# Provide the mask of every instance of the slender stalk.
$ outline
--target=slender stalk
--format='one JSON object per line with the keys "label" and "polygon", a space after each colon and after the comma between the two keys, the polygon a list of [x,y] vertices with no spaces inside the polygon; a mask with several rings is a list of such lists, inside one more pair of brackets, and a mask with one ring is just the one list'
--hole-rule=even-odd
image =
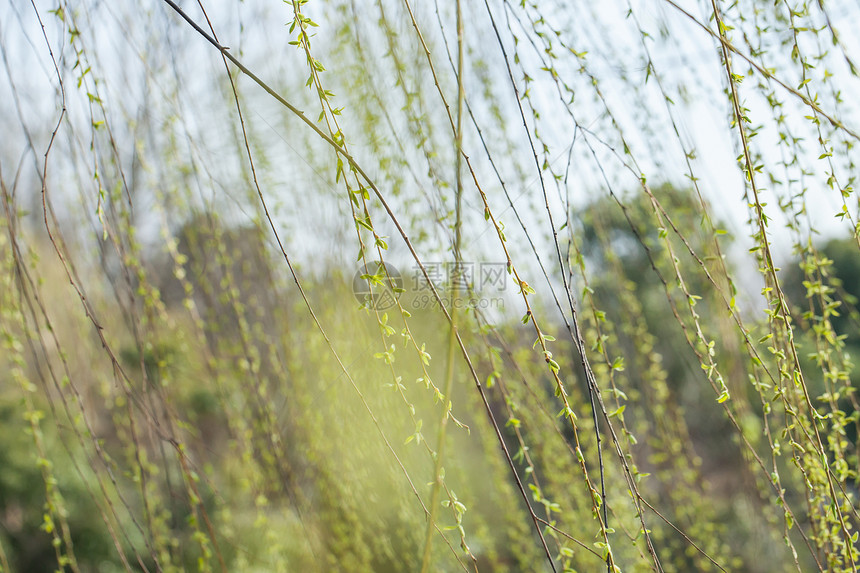
{"label": "slender stalk", "polygon": [[451,397],[455,373],[455,364],[457,345],[458,306],[454,299],[459,285],[458,281],[462,260],[460,249],[461,241],[462,213],[461,209],[463,185],[461,173],[462,169],[462,114],[465,96],[463,82],[463,65],[464,57],[462,12],[460,0],[456,1],[456,19],[458,52],[457,73],[458,96],[456,108],[456,123],[455,140],[456,152],[455,167],[456,171],[455,216],[453,254],[455,263],[453,273],[449,275],[449,292],[451,315],[444,396],[445,402],[440,420],[434,468],[434,479],[430,505],[430,512],[426,532],[421,572],[426,573],[429,569],[431,561],[433,533],[441,496],[447,427],[451,405]]}

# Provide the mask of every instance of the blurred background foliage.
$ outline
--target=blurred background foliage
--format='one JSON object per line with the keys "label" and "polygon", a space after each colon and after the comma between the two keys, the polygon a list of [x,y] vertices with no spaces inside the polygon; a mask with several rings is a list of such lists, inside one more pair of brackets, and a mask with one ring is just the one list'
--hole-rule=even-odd
{"label": "blurred background foliage", "polygon": [[[177,232],[174,261],[154,251],[140,262],[157,287],[134,284],[139,293],[149,288],[143,312],[157,312],[157,334],[138,347],[133,330],[139,318],[108,315],[119,353],[114,364],[78,317],[54,320],[55,335],[75,341],[72,354],[59,358],[59,349],[6,349],[4,371],[12,372],[18,355],[24,388],[5,387],[2,412],[3,460],[0,499],[6,566],[12,571],[51,571],[58,567],[52,528],[45,525],[51,497],[58,494],[79,571],[123,570],[117,550],[132,570],[153,570],[157,561],[179,570],[193,570],[217,552],[229,570],[261,570],[345,567],[357,571],[402,571],[419,569],[425,518],[414,510],[414,490],[426,484],[404,481],[401,463],[415,476],[433,471],[417,439],[394,442],[400,461],[394,462],[378,436],[427,436],[404,415],[404,399],[414,419],[430,418],[438,403],[421,389],[421,369],[407,363],[398,372],[406,387],[400,396],[380,358],[373,359],[375,327],[351,291],[352,277],[336,268],[303,285],[378,422],[377,428],[305,316],[302,301],[278,270],[277,257],[256,226],[227,226],[214,212],[193,215]],[[625,428],[630,430],[645,494],[664,516],[733,570],[772,571],[779,550],[762,562],[762,552],[782,542],[767,535],[774,517],[725,418],[715,411],[712,391],[701,388],[701,370],[677,322],[665,319],[673,307],[661,278],[672,271],[656,230],[648,228],[648,203],[640,200],[626,205],[626,216],[614,201],[604,198],[587,207],[575,233],[581,263],[587,266],[594,313],[584,315],[585,337],[599,355],[598,340],[624,358],[623,366],[595,365],[599,383],[623,396]],[[490,399],[510,452],[519,453],[519,476],[545,475],[540,499],[567,509],[547,512],[559,529],[580,540],[594,535],[570,476],[578,472],[570,452],[572,437],[542,403],[554,393],[552,383],[530,349],[529,329],[514,319],[465,333],[469,346],[486,347],[474,360],[482,377],[508,388]],[[469,547],[481,569],[519,571],[533,569],[542,555],[473,390],[465,383],[455,389],[456,416],[469,429],[452,432],[446,482],[456,497],[470,500],[466,517]],[[849,353],[857,344],[852,276],[860,271],[860,259],[845,241],[833,239],[820,249],[836,299],[848,309],[834,321]],[[70,428],[82,422],[62,409],[62,389],[50,388],[42,368],[59,359],[69,371],[87,373],[73,393],[89,416],[83,436],[99,446],[99,462]],[[420,292],[409,286],[401,296],[403,307],[413,307],[414,334],[434,357],[446,346],[446,324],[432,308],[424,308]],[[709,570],[712,564],[690,548],[673,526],[652,524],[667,570]],[[655,192],[694,237],[700,215],[691,192],[665,186]],[[809,322],[800,261],[792,262],[784,280],[800,325]],[[148,416],[181,437],[183,462],[147,425]],[[39,287],[41,301],[69,299],[68,284],[56,279]],[[49,254],[37,258],[27,265],[47,277],[62,274]],[[719,299],[706,298],[696,307],[720,329]],[[623,504],[622,476],[607,467],[610,497]],[[563,368],[575,370],[576,348],[561,343],[557,356]],[[89,296],[93,306],[109,309],[117,304],[107,293]],[[586,393],[582,378],[571,377],[572,395],[583,405]],[[736,379],[733,401],[754,400],[754,394]],[[129,372],[128,391],[112,382],[114,367]],[[6,256],[5,284],[15,282],[14,258]],[[728,357],[723,368],[745,370],[736,353]],[[39,433],[44,457],[33,458],[33,433]],[[101,469],[116,490],[102,498],[107,483],[93,474]],[[47,495],[40,464],[56,491]],[[706,236],[696,244],[697,253],[709,252]],[[109,504],[118,504],[130,513],[118,516]],[[841,409],[856,419],[847,397]],[[588,457],[597,463],[593,445],[586,445]],[[856,448],[856,431],[848,431],[851,448]],[[146,414],[135,411],[130,401],[139,401]],[[574,563],[584,549],[571,548]],[[618,524],[635,531],[634,520]],[[442,563],[448,548],[436,548]],[[561,338],[562,323],[551,328]]]}
{"label": "blurred background foliage", "polygon": [[0,572],[231,571],[857,571],[859,412],[854,356],[860,349],[860,265],[854,122],[854,40],[838,33],[857,22],[857,6],[777,3],[567,2],[434,3],[329,1],[180,3],[189,15],[303,114],[276,102],[208,44],[165,3],[60,2],[0,6],[0,50],[9,85],[1,86],[0,193]]}

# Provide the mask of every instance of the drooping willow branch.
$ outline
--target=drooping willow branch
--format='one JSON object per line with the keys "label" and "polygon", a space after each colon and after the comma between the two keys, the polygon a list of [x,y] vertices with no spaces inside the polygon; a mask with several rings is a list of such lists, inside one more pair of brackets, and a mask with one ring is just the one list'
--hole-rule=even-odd
{"label": "drooping willow branch", "polygon": [[[301,111],[273,89],[231,54],[228,47],[222,45],[198,25],[172,0],[163,0],[168,5],[213,46],[240,70],[291,112],[299,118],[349,163],[373,191],[408,248],[413,259],[418,266],[447,322],[453,325],[453,319],[444,304],[425,266],[418,255],[411,241],[378,187],[348,151],[338,144],[311,121]],[[480,394],[484,408],[530,516],[543,547],[547,560],[555,571],[555,563],[544,538],[540,522],[529,501],[529,496],[518,474],[513,460],[492,410],[482,384],[460,334],[454,328],[453,335],[464,358],[471,376]],[[470,160],[461,152],[468,165]],[[473,178],[475,174],[469,165]]]}

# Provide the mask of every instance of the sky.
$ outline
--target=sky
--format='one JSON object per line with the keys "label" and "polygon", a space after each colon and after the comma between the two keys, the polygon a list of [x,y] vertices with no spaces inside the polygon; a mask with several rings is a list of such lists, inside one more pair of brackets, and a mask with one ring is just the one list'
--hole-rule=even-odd
{"label": "sky", "polygon": [[[615,0],[598,4],[539,3],[546,20],[531,24],[545,31],[556,29],[554,66],[573,98],[542,69],[550,59],[528,22],[538,14],[532,7],[517,11],[500,2],[488,3],[503,37],[499,45],[483,2],[466,4],[466,96],[486,139],[482,144],[467,117],[464,147],[495,213],[504,221],[511,245],[531,273],[538,271],[495,173],[498,168],[523,222],[543,253],[552,253],[546,205],[560,227],[568,198],[574,214],[611,189],[622,198],[638,192],[640,171],[653,187],[664,181],[686,183],[687,155],[703,196],[734,238],[731,256],[743,260],[751,243],[744,180],[736,161],[740,148],[725,90],[725,75],[714,39],[666,0]],[[70,228],[85,234],[98,227],[98,186],[94,184],[92,150],[121,163],[134,196],[141,238],[154,244],[179,223],[170,217],[196,204],[212,204],[237,221],[259,216],[241,147],[239,125],[218,54],[163,3],[154,0],[127,5],[99,2],[72,3],[81,33],[76,45],[60,27],[51,2],[34,2],[63,71],[67,112],[50,168],[57,182],[54,198],[71,221],[83,215],[89,224]],[[446,256],[451,224],[427,225],[452,205],[453,170],[450,131],[425,58],[401,2],[355,2],[309,2],[304,10],[320,24],[312,40],[343,113],[340,119],[353,153],[390,194],[414,238],[423,226],[431,229],[420,245],[429,261]],[[310,269],[326,261],[355,261],[355,234],[343,188],[334,181],[333,154],[310,130],[245,77],[237,79],[262,186],[291,251]],[[11,2],[0,7],[0,37],[8,81],[0,85],[4,139],[1,149],[4,182],[14,182],[38,209],[37,167],[58,116],[60,99],[52,63],[32,5]],[[279,3],[218,1],[204,4],[222,43],[311,118],[320,105],[304,86],[306,62],[289,40],[290,7]],[[798,183],[769,190],[770,181],[761,182],[776,257],[789,263],[793,239],[775,205],[806,186],[808,224],[823,238],[847,235],[851,226],[833,218],[842,205],[838,194],[823,188],[828,167],[798,98],[770,82],[773,93],[785,103],[786,127],[805,137],[799,157],[808,175],[792,167],[783,180],[800,173]],[[446,51],[455,49],[454,13],[450,3],[415,3],[415,16],[429,44],[439,82],[450,104],[456,101],[456,82]],[[836,47],[801,32],[798,44],[807,55],[829,50],[809,73],[817,80],[825,66],[834,74],[831,85],[842,91],[844,101],[834,108],[828,84],[820,83],[822,109],[833,109],[846,125],[860,131],[855,94],[860,89]],[[758,134],[752,146],[767,170],[779,176],[781,156],[773,115],[753,75],[737,86]],[[483,218],[483,206],[472,182],[465,177],[466,256],[493,261],[502,257],[495,233]],[[800,77],[787,52],[791,37],[762,15],[766,48],[760,61],[793,87]],[[860,9],[849,2],[827,3],[828,13],[848,53],[856,55]],[[380,27],[380,5],[397,33],[404,67],[400,80],[391,70],[388,47]],[[553,169],[566,177],[557,189],[548,173],[539,177],[529,143],[537,128]],[[755,28],[753,12],[741,3],[724,10],[739,25],[733,41],[747,54],[741,34]],[[423,122],[437,157],[429,159],[415,147],[415,124]],[[531,132],[526,133],[500,46],[505,49],[519,95],[530,93],[522,108]],[[401,82],[425,97],[410,115],[399,93]],[[106,113],[115,140],[113,144],[87,127]],[[700,22],[709,22],[708,3],[684,2],[681,6]],[[836,154],[837,174],[843,183],[854,174],[847,164],[849,156]],[[392,239],[391,254],[403,267],[411,265],[403,245]],[[376,219],[389,237],[397,232],[379,210]],[[162,164],[164,150],[182,160],[176,169]],[[741,274],[755,285],[756,269],[741,264]],[[204,23],[195,3],[183,3],[191,16]],[[96,107],[86,92],[100,93],[105,109]],[[633,157],[620,157],[622,133]],[[735,57],[736,72],[743,75],[749,67]],[[812,4],[810,22],[823,21]],[[675,103],[666,108],[661,86]],[[82,46],[87,62],[75,67]],[[107,182],[111,161],[101,166]],[[23,122],[36,150],[29,148]],[[496,161],[491,166],[483,143]]]}

